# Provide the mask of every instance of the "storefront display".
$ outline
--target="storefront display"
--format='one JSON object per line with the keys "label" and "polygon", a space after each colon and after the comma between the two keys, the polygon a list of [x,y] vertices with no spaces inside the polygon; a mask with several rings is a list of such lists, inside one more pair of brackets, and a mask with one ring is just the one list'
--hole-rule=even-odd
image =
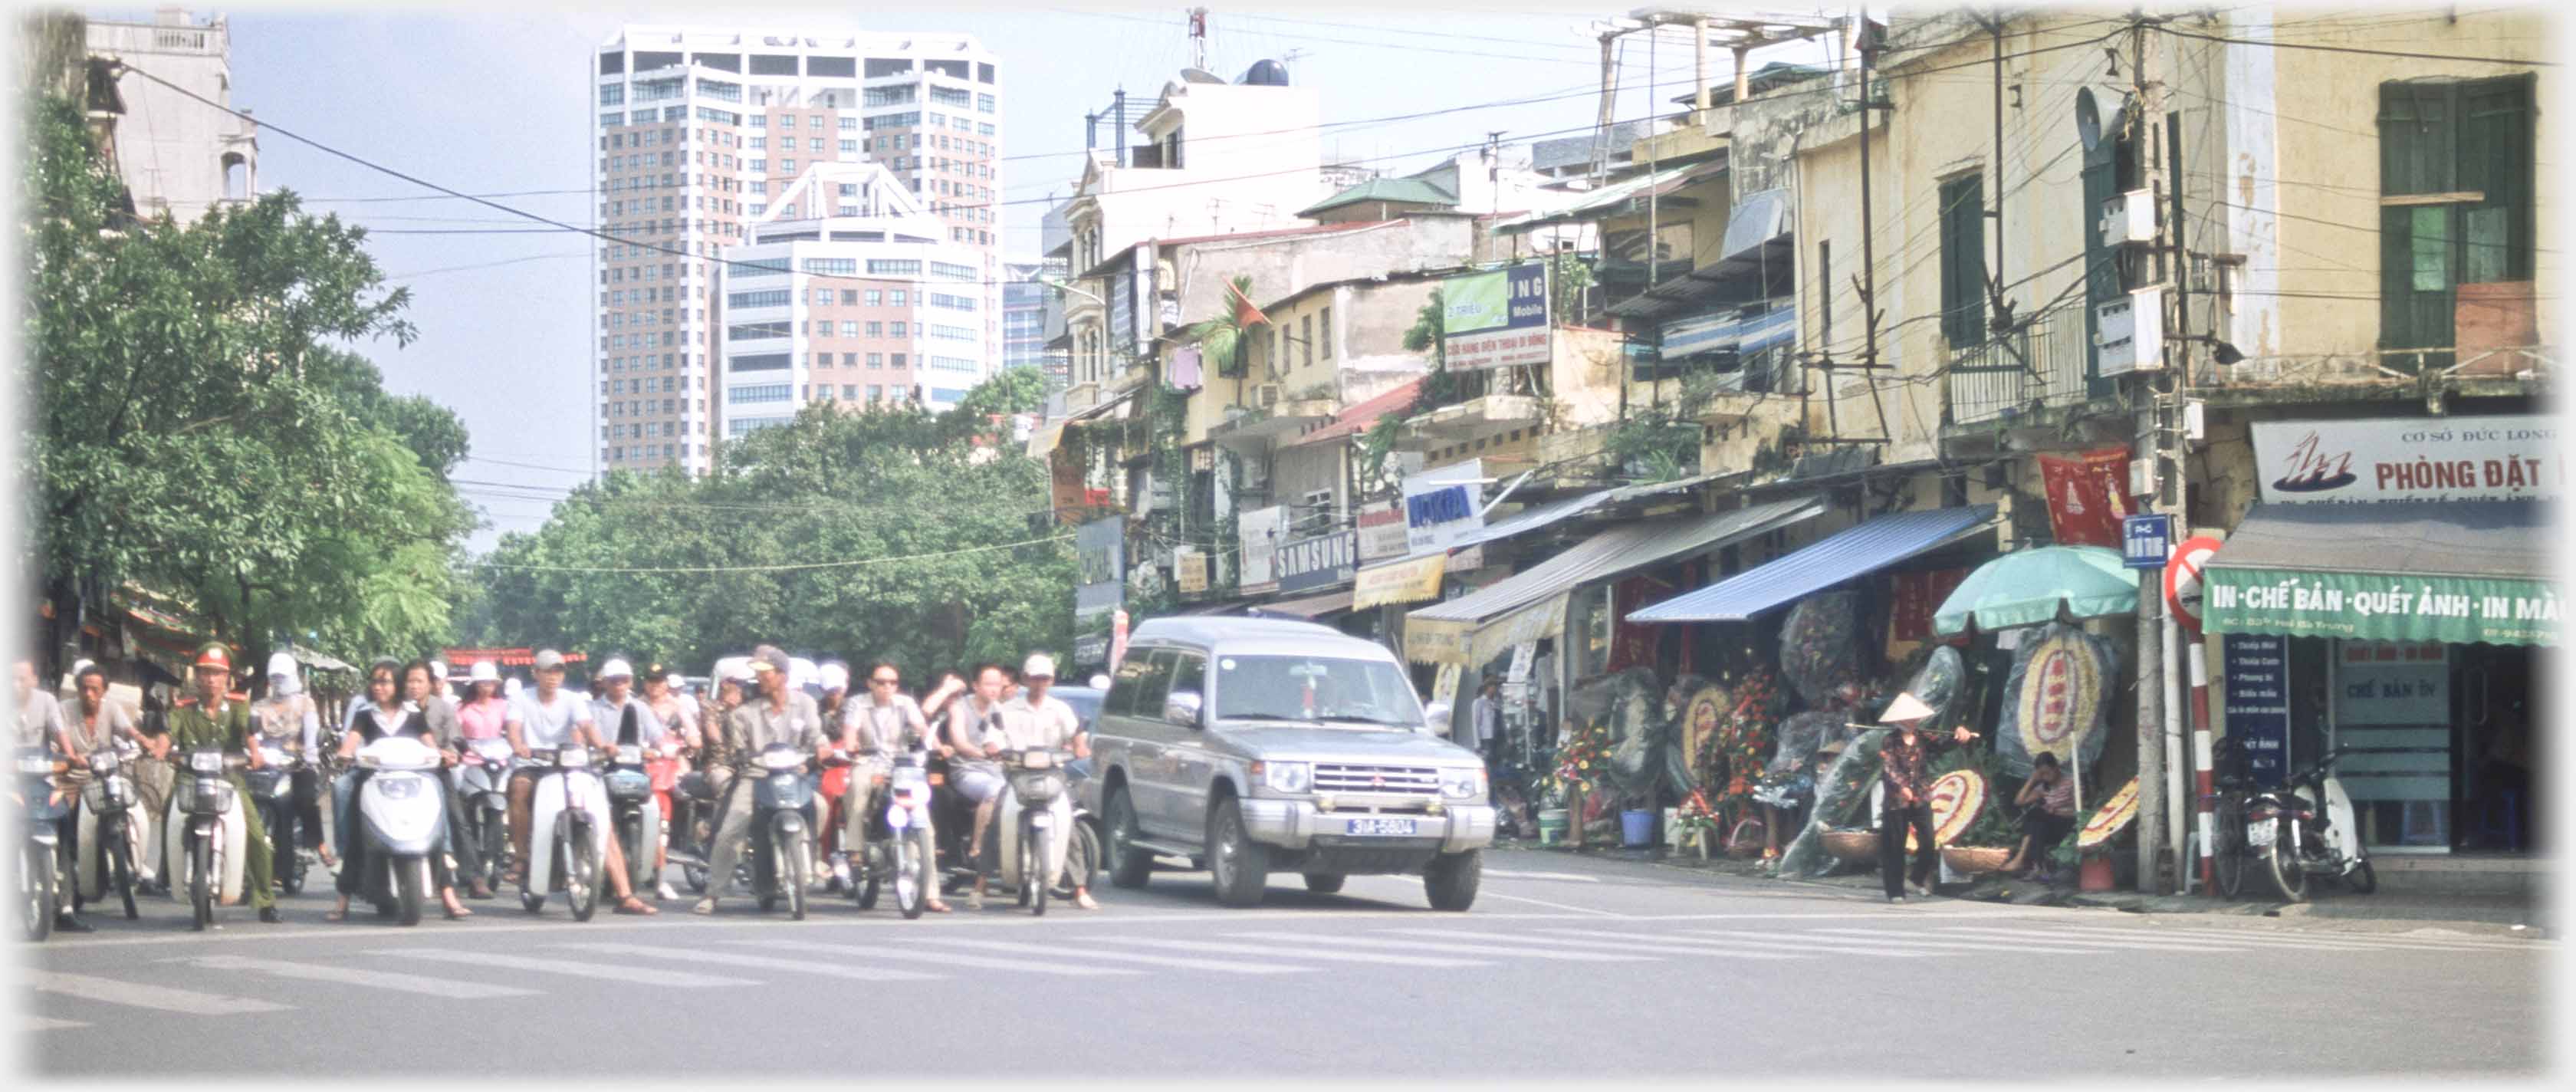
{"label": "storefront display", "polygon": [[1791,609],[1782,630],[1779,662],[1782,674],[1803,702],[1812,707],[1825,705],[1835,691],[1858,680],[1858,597],[1852,592],[1836,592],[1808,596]]}
{"label": "storefront display", "polygon": [[2115,659],[2108,643],[2070,626],[2052,624],[2022,639],[2007,685],[2004,720],[1995,734],[1997,748],[2014,776],[2028,776],[2034,756],[2043,752],[2054,754],[2063,762],[2074,762],[2078,773],[2098,758],[2108,734],[2100,729],[2117,675]]}

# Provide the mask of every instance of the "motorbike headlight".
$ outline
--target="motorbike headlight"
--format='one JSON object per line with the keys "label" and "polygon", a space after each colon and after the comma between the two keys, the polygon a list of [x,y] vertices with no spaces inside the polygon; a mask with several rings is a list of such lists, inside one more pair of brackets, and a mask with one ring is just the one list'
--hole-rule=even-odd
{"label": "motorbike headlight", "polygon": [[1461,768],[1444,771],[1440,782],[1443,796],[1453,799],[1480,799],[1487,794],[1486,771],[1476,768]]}
{"label": "motorbike headlight", "polygon": [[1311,786],[1311,765],[1303,762],[1262,762],[1255,765],[1265,787],[1274,792],[1286,794],[1305,793]]}

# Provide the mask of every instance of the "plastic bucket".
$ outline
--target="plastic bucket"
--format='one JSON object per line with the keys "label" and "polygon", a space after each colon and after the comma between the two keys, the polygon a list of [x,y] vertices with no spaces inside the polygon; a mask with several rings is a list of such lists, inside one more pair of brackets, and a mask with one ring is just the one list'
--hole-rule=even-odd
{"label": "plastic bucket", "polygon": [[1621,815],[1623,838],[1623,846],[1632,848],[1650,846],[1656,815],[1652,810],[1622,810]]}
{"label": "plastic bucket", "polygon": [[1569,814],[1568,809],[1544,809],[1538,812],[1537,819],[1539,839],[1542,845],[1552,845],[1562,840],[1568,830]]}

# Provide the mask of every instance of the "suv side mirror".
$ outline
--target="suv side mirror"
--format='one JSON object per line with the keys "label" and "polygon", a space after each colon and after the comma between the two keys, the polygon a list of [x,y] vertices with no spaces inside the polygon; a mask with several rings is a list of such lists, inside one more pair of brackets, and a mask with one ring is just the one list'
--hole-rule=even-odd
{"label": "suv side mirror", "polygon": [[1201,727],[1202,703],[1201,695],[1195,692],[1183,691],[1168,695],[1163,708],[1163,718],[1168,722],[1193,728]]}
{"label": "suv side mirror", "polygon": [[1427,724],[1432,734],[1445,737],[1450,733],[1454,710],[1451,703],[1443,701],[1433,701],[1424,706],[1424,713]]}

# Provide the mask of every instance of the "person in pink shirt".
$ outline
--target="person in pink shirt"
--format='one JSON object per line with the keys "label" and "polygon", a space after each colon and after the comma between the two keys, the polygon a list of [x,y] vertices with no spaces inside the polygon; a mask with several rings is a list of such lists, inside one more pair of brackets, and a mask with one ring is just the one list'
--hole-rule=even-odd
{"label": "person in pink shirt", "polygon": [[[508,703],[495,665],[490,660],[474,663],[469,670],[466,693],[456,708],[461,736],[469,753],[475,740],[506,739],[504,721]],[[460,837],[457,855],[470,877],[469,898],[491,899],[490,873],[495,863],[479,859],[480,846]]]}

